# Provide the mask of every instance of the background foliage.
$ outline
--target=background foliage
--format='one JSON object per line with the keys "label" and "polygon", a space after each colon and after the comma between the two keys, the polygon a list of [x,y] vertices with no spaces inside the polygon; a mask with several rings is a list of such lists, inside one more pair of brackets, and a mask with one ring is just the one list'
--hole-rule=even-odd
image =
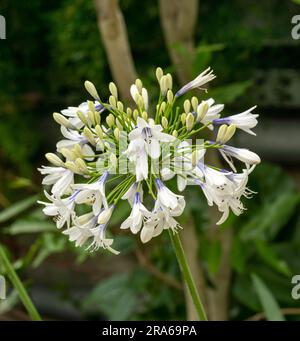
{"label": "background foliage", "polygon": [[[82,103],[86,96],[82,84],[87,78],[94,82],[105,98],[107,91],[106,85],[111,79],[105,52],[99,34],[95,12],[92,1],[78,0],[43,1],[33,0],[29,2],[1,0],[0,11],[8,21],[7,40],[0,41],[0,208],[0,234],[15,267],[30,288],[40,311],[47,316],[54,318],[123,319],[185,319],[184,297],[180,283],[180,274],[167,236],[163,235],[144,250],[135,238],[126,234],[117,237],[117,246],[124,251],[117,259],[102,253],[91,256],[73,247],[42,213],[35,203],[41,190],[37,166],[44,162],[43,155],[46,151],[53,149],[58,138],[58,129],[52,121],[51,113],[70,105]],[[180,50],[192,62],[194,75],[208,65],[212,65],[218,77],[209,95],[226,104],[227,113],[258,103],[262,123],[281,119],[284,147],[288,152],[290,139],[297,138],[289,135],[289,122],[299,122],[299,83],[293,83],[294,76],[299,78],[300,58],[299,42],[290,38],[291,18],[300,9],[292,1],[246,1],[204,0],[200,2],[199,21],[196,32],[196,56],[191,58],[185,50]],[[285,315],[284,309],[299,307],[299,302],[291,298],[291,277],[300,272],[299,165],[293,158],[283,162],[280,153],[270,159],[263,151],[273,146],[264,146],[264,136],[260,133],[256,147],[262,151],[263,164],[256,169],[251,180],[250,187],[259,193],[247,202],[248,210],[243,217],[229,217],[235,231],[230,265],[233,270],[230,298],[230,319],[241,320],[263,311],[267,319],[300,319],[300,314]],[[158,64],[173,72],[163,38],[157,1],[120,0],[120,4],[126,20],[130,42],[138,72],[149,89],[155,93],[154,69]],[[200,192],[192,187],[188,195],[188,215],[195,223],[199,240],[199,256],[203,259],[205,275],[209,282],[219,268],[221,256],[220,242],[207,239],[208,220],[205,200]],[[0,315],[26,318],[17,314],[20,308],[16,292],[11,288],[8,300],[0,303]],[[119,234],[118,225],[128,209],[125,204],[114,219],[114,231]],[[152,265],[173,280],[172,284],[160,281],[153,272]],[[144,252],[147,260],[146,267],[136,250]],[[46,303],[49,297],[53,298],[53,306]],[[280,75],[272,82],[273,73]],[[277,98],[268,97],[269,91]]]}

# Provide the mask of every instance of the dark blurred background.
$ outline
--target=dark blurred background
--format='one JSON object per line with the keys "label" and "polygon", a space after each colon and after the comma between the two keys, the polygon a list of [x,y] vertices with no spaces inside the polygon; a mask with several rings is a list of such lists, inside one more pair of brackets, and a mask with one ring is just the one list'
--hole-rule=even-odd
{"label": "dark blurred background", "polygon": [[[116,248],[123,251],[120,256],[111,256],[103,252],[90,255],[73,247],[44,215],[35,203],[42,190],[38,166],[45,162],[44,153],[54,150],[60,132],[51,114],[68,106],[76,106],[88,98],[82,83],[87,79],[93,81],[103,99],[109,94],[107,84],[113,79],[118,85],[135,75],[142,79],[154,102],[158,91],[155,79],[155,67],[160,66],[174,74],[176,89],[208,66],[213,68],[218,77],[212,84],[208,95],[225,104],[225,114],[239,113],[256,104],[260,115],[255,137],[239,133],[235,141],[237,145],[249,148],[259,154],[263,161],[250,178],[250,188],[259,193],[246,203],[248,210],[241,218],[232,216],[222,227],[216,228],[213,221],[217,212],[208,210],[204,196],[194,187],[187,194],[188,209],[182,220],[184,228],[182,235],[183,243],[189,250],[189,258],[211,319],[277,319],[300,320],[300,302],[291,296],[293,275],[300,274],[300,218],[299,214],[300,160],[300,41],[292,38],[292,17],[300,13],[300,1],[267,0],[263,1],[221,0],[142,1],[134,0],[107,1],[103,0],[33,0],[29,1],[0,0],[0,14],[6,18],[6,40],[0,40],[0,238],[44,319],[105,319],[130,320],[153,319],[160,320],[193,318],[193,310],[181,282],[180,275],[167,234],[144,246],[133,236],[118,230],[120,223],[129,210],[125,203],[113,218],[113,230],[116,235]],[[123,75],[111,60],[114,36],[127,31],[131,53],[131,74]],[[0,301],[0,319],[28,319],[14,288],[8,287],[8,300]],[[119,55],[119,66],[128,67]]]}

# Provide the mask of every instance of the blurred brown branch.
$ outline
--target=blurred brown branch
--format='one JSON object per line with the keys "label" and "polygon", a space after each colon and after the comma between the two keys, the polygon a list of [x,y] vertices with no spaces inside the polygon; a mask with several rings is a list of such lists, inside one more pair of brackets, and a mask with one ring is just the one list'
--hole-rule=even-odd
{"label": "blurred brown branch", "polygon": [[120,9],[118,0],[94,0],[98,21],[98,25],[107,55],[109,64],[112,74],[114,80],[117,84],[122,98],[128,102],[132,100],[130,95],[129,88],[136,78],[136,72],[128,38],[127,30],[123,15]]}
{"label": "blurred brown branch", "polygon": [[[300,315],[300,308],[283,308],[280,310],[283,315]],[[246,319],[245,321],[258,321],[262,320],[266,318],[266,316],[264,312],[260,312],[262,313],[258,313]]]}
{"label": "blurred brown branch", "polygon": [[182,290],[182,284],[179,282],[174,278],[162,272],[156,267],[154,266],[148,258],[141,250],[137,249],[135,252],[135,254],[140,265],[142,265],[146,270],[166,284],[170,286],[179,290]]}
{"label": "blurred brown branch", "polygon": [[[194,32],[198,17],[198,0],[189,0],[185,1],[179,0],[159,0],[160,16],[166,43],[168,48],[171,60],[175,67],[178,78],[181,84],[187,83],[190,79],[192,75],[191,68],[191,62],[194,52]],[[187,56],[191,56],[191,58],[187,58]]]}

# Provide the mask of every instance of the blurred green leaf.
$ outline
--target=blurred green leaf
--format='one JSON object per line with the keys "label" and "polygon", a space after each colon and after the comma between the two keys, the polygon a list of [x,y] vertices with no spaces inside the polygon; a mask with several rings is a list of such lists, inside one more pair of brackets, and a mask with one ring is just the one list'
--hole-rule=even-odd
{"label": "blurred green leaf", "polygon": [[231,264],[235,271],[240,272],[240,273],[244,272],[246,266],[247,258],[246,260],[245,248],[243,244],[237,236],[236,237],[233,242],[233,245],[231,251]]}
{"label": "blurred green leaf", "polygon": [[127,320],[131,315],[135,308],[137,304],[137,298],[130,284],[130,278],[129,274],[116,274],[107,279],[101,281],[84,300],[83,307],[84,310],[90,312],[100,312],[104,314],[110,320]]}
{"label": "blurred green leaf", "polygon": [[224,44],[212,44],[200,43],[200,44],[196,49],[196,53],[193,65],[193,72],[195,75],[199,74],[199,70],[203,70],[208,67],[211,62],[214,52],[217,52],[223,50],[225,46]]}
{"label": "blurred green leaf", "polygon": [[209,90],[209,97],[213,97],[217,102],[222,103],[229,104],[233,102],[239,97],[245,93],[253,83],[253,82],[249,80],[247,81],[241,82],[237,82],[233,83]]}
{"label": "blurred green leaf", "polygon": [[258,253],[265,262],[273,268],[280,273],[281,273],[286,276],[291,276],[292,274],[286,262],[280,259],[276,253],[272,248],[272,247],[265,242],[260,240],[256,240],[255,243]]}
{"label": "blurred green leaf", "polygon": [[22,177],[17,177],[17,178],[10,182],[10,187],[14,189],[24,188],[28,187],[32,187],[33,186],[33,182],[30,179]]}
{"label": "blurred green leaf", "polygon": [[39,196],[35,195],[20,201],[10,206],[4,210],[0,213],[0,223],[6,222],[7,221],[12,218],[13,218],[27,209],[33,206],[36,202]]}
{"label": "blurred green leaf", "polygon": [[241,229],[240,234],[241,239],[245,241],[248,240],[261,239],[274,238],[277,234],[284,226],[293,213],[296,207],[299,202],[300,197],[298,193],[285,192],[281,194],[274,200],[263,205]]}
{"label": "blurred green leaf", "polygon": [[40,244],[41,243],[39,251],[34,259],[31,265],[35,268],[39,266],[46,258],[52,254],[62,252],[66,250],[67,243],[67,239],[64,235],[60,234],[57,235],[47,232],[42,235]]}
{"label": "blurred green leaf", "polygon": [[14,308],[19,301],[18,293],[16,289],[13,289],[9,295],[7,296],[5,300],[0,300],[0,315],[2,315],[8,312]]}
{"label": "blurred green leaf", "polygon": [[257,294],[259,298],[261,303],[267,319],[270,321],[284,321],[285,319],[280,310],[280,308],[273,295],[263,281],[256,274],[252,273],[251,276],[254,287]]}
{"label": "blurred green leaf", "polygon": [[6,228],[3,229],[3,232],[7,234],[14,235],[28,233],[39,233],[51,231],[55,231],[56,229],[55,225],[53,223],[45,221],[38,221],[22,220],[18,220],[10,226]]}

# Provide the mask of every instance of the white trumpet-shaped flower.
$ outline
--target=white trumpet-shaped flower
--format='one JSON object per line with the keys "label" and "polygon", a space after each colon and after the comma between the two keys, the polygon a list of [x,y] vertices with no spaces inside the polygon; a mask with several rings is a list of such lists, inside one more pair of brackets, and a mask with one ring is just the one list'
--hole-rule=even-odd
{"label": "white trumpet-shaped flower", "polygon": [[144,219],[150,216],[150,213],[144,205],[143,204],[142,205],[140,192],[136,192],[130,216],[121,224],[120,228],[122,229],[126,229],[130,228],[130,229],[133,234],[137,234],[141,229],[142,226],[144,222]]}
{"label": "white trumpet-shaped flower", "polygon": [[173,193],[172,191],[168,189],[160,179],[156,178],[155,180],[157,188],[157,198],[161,204],[167,208],[172,209],[174,209],[178,207],[180,198],[183,198],[183,196]]}
{"label": "white trumpet-shaped flower", "polygon": [[112,238],[106,238],[106,232],[107,226],[111,217],[112,213],[114,209],[114,205],[110,205],[108,208],[103,210],[99,215],[97,219],[98,223],[98,225],[90,230],[92,234],[93,238],[92,242],[87,249],[87,250],[96,251],[100,248],[106,249],[111,252],[115,254],[119,254],[119,251],[117,251],[110,246],[114,243]]}
{"label": "white trumpet-shaped flower", "polygon": [[[64,116],[68,117],[71,124],[75,127],[79,129],[83,127],[84,123],[79,119],[77,115],[78,111],[81,111],[86,117],[87,121],[89,121],[87,114],[90,109],[89,108],[88,102],[83,102],[77,107],[69,107],[66,109],[61,110],[61,112]],[[105,111],[105,107],[102,106],[99,101],[94,101],[94,106],[96,111],[100,113],[104,111]]]}
{"label": "white trumpet-shaped flower", "polygon": [[215,100],[211,98],[207,100],[202,102],[203,103],[199,104],[198,108],[201,106],[207,105],[207,110],[205,114],[205,111],[201,118],[200,116],[200,121],[203,125],[207,125],[207,127],[211,130],[213,130],[213,124],[208,124],[213,121],[220,118],[220,113],[224,108],[224,104],[214,104],[215,102]]}
{"label": "white trumpet-shaped flower", "polygon": [[223,145],[219,150],[221,154],[233,170],[236,171],[236,169],[232,161],[231,157],[233,157],[245,163],[249,169],[249,165],[258,164],[261,162],[260,157],[255,153],[247,149],[243,148],[238,148],[231,146],[227,145]]}
{"label": "white trumpet-shaped flower", "polygon": [[75,218],[74,221],[75,224],[71,227],[62,232],[64,233],[62,234],[68,235],[71,242],[75,242],[75,247],[80,247],[84,245],[88,239],[90,239],[93,235],[92,231],[90,230],[96,226],[97,222],[97,217],[91,212],[86,214],[85,214]]}
{"label": "white trumpet-shaped flower", "polygon": [[80,191],[75,191],[72,195],[66,198],[61,199],[54,196],[49,195],[45,190],[44,192],[46,197],[50,202],[37,201],[37,202],[46,206],[43,210],[45,215],[52,216],[56,224],[57,228],[62,228],[67,222],[67,227],[71,226],[70,225],[71,216],[75,214],[74,213],[75,199],[79,192]]}
{"label": "white trumpet-shaped flower", "polygon": [[96,181],[90,184],[79,184],[73,185],[74,189],[80,190],[75,199],[76,204],[81,204],[83,203],[92,205],[94,215],[97,216],[102,208],[102,205],[104,208],[108,208],[108,205],[105,192],[105,184],[109,175],[109,174],[106,170],[101,177]]}
{"label": "white trumpet-shaped flower", "polygon": [[83,134],[78,132],[74,130],[70,130],[62,126],[61,127],[61,131],[62,135],[67,139],[60,140],[56,145],[58,153],[59,151],[60,153],[63,148],[71,149],[76,145],[80,145],[83,154],[88,160],[92,159],[95,153],[91,147],[88,143],[88,141]]}
{"label": "white trumpet-shaped flower", "polygon": [[238,128],[252,135],[256,135],[251,129],[255,127],[258,123],[257,118],[260,115],[251,113],[257,107],[255,106],[239,114],[234,115],[222,118],[220,118],[213,120],[213,124],[216,125],[221,125],[226,124],[228,125],[233,124]]}
{"label": "white trumpet-shaped flower", "polygon": [[74,174],[71,170],[61,167],[52,167],[42,166],[42,168],[38,168],[38,169],[42,175],[46,175],[43,180],[41,184],[48,185],[53,185],[51,189],[51,193],[56,197],[60,197],[65,194],[70,190],[70,186],[74,183]]}
{"label": "white trumpet-shaped flower", "polygon": [[153,159],[159,158],[161,151],[161,147],[160,142],[172,142],[176,139],[173,136],[162,132],[163,128],[159,125],[155,125],[153,121],[150,121],[148,124],[143,118],[139,117],[137,119],[137,127],[130,132],[128,136],[130,141],[128,148],[125,153],[130,161],[134,163],[135,166],[136,180],[140,181],[148,178],[148,155]]}
{"label": "white trumpet-shaped flower", "polygon": [[212,71],[210,67],[208,68],[197,76],[196,78],[184,86],[177,92],[175,96],[178,97],[182,96],[182,95],[191,90],[196,88],[200,88],[205,84],[217,77],[213,74],[213,69]]}
{"label": "white trumpet-shaped flower", "polygon": [[181,215],[185,207],[185,201],[183,197],[179,197],[176,207],[172,209],[164,206],[159,199],[156,200],[154,209],[150,216],[146,221],[143,226],[141,233],[141,240],[144,244],[149,241],[153,238],[161,234],[164,229],[171,229],[175,234],[179,228],[181,228],[180,224],[173,218]]}

